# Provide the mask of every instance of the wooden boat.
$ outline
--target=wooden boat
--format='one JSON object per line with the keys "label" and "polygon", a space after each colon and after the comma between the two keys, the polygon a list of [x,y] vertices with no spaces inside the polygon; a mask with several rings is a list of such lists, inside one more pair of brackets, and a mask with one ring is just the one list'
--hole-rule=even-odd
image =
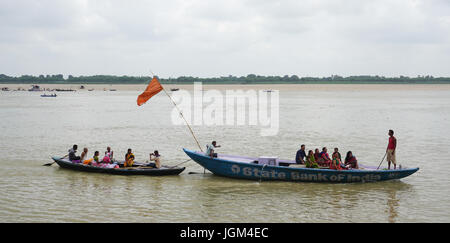
{"label": "wooden boat", "polygon": [[308,168],[296,164],[295,161],[279,159],[275,157],[262,157],[258,158],[241,156],[218,154],[218,158],[212,158],[201,152],[192,151],[187,149],[183,149],[186,154],[193,160],[216,175],[233,178],[255,180],[270,180],[291,181],[314,182],[344,183],[359,182],[370,182],[400,179],[408,176],[418,171],[420,168],[405,168],[393,170],[388,170],[384,168],[378,170],[374,167],[359,165],[360,169],[343,170],[321,169]]}
{"label": "wooden boat", "polygon": [[184,171],[186,167],[169,167],[163,166],[159,169],[149,167],[141,166],[144,164],[136,163],[135,162],[135,166],[128,168],[124,168],[122,164],[119,163],[120,168],[106,168],[86,165],[79,163],[73,163],[67,159],[63,159],[58,157],[52,157],[53,160],[62,168],[74,170],[79,171],[91,172],[112,174],[119,175],[137,175],[158,176],[173,175],[177,175]]}

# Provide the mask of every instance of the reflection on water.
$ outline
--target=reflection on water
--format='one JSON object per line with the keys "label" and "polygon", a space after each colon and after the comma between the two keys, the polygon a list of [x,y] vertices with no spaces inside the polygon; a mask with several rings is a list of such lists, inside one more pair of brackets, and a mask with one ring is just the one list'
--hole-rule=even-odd
{"label": "reflection on water", "polygon": [[92,174],[61,169],[55,164],[49,168],[41,165],[50,162],[50,155],[64,155],[72,144],[102,152],[107,146],[111,146],[120,159],[131,146],[138,160],[147,160],[149,152],[158,149],[163,156],[163,164],[174,165],[187,159],[181,148],[197,148],[186,126],[172,126],[170,120],[171,102],[165,97],[157,96],[143,108],[135,105],[136,92],[117,91],[114,95],[101,92],[82,92],[60,95],[56,100],[40,99],[27,92],[17,93],[0,93],[0,222],[448,222],[450,218],[449,170],[450,166],[444,158],[450,157],[449,150],[442,150],[439,155],[426,152],[430,148],[443,148],[450,143],[450,129],[444,121],[450,120],[450,93],[446,91],[357,91],[319,91],[291,90],[280,92],[280,133],[275,137],[260,137],[258,126],[192,127],[203,145],[217,139],[222,146],[217,152],[253,156],[274,155],[284,158],[292,158],[300,144],[306,144],[307,149],[338,146],[343,153],[351,149],[361,163],[377,166],[384,153],[388,129],[395,129],[399,145],[397,158],[403,166],[421,168],[417,173],[400,181],[347,184],[264,182],[237,180],[206,174],[189,174],[189,172],[203,172],[203,168],[192,162],[184,164],[187,168],[180,176],[152,177]]}
{"label": "reflection on water", "polygon": [[396,197],[396,192],[389,192],[388,195],[389,197],[387,202],[388,208],[388,216],[389,214],[388,220],[390,223],[394,223],[398,215],[397,210],[398,205],[399,207],[399,201]]}

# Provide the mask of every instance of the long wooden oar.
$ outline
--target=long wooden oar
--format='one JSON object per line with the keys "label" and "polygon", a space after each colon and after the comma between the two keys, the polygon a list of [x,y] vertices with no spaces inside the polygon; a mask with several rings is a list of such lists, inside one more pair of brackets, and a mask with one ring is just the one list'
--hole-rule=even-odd
{"label": "long wooden oar", "polygon": [[[57,162],[55,160],[54,162],[45,164],[42,166],[50,166],[55,163]],[[52,157],[52,159],[53,159],[53,158]]]}
{"label": "long wooden oar", "polygon": [[49,163],[42,165],[45,166],[50,166],[55,163],[57,162],[51,162],[53,163]]}
{"label": "long wooden oar", "polygon": [[386,151],[385,155],[384,155],[382,160],[377,168],[377,171],[379,169],[387,154],[387,153]]}

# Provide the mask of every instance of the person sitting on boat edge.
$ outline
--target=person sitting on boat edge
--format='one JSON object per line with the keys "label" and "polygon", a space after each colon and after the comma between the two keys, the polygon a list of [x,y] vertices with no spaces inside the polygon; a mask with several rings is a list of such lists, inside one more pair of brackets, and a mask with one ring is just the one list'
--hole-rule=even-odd
{"label": "person sitting on boat edge", "polygon": [[318,148],[315,148],[315,153],[314,154],[315,160],[317,163],[320,158],[320,153]]}
{"label": "person sitting on boat edge", "polygon": [[217,145],[216,141],[212,141],[212,143],[208,145],[207,146],[206,155],[211,157],[212,158],[217,158],[217,153],[214,153],[214,148],[222,147],[219,145]]}
{"label": "person sitting on boat edge", "polygon": [[66,158],[67,156],[69,157],[69,161],[76,163],[80,161],[80,156],[76,156],[76,152],[78,147],[75,143],[72,148],[68,150],[68,154],[61,158]]}
{"label": "person sitting on boat edge", "polygon": [[93,160],[93,158],[89,159],[85,159],[87,158],[88,148],[84,148],[82,154],[81,152],[81,156],[80,160],[83,164],[88,165],[90,165]]}
{"label": "person sitting on boat edge", "polygon": [[102,159],[100,162],[99,155],[99,151],[95,151],[94,153],[93,160],[90,164],[92,166],[94,166],[104,168],[119,168],[118,164],[114,163],[105,163]]}
{"label": "person sitting on boat edge", "polygon": [[297,151],[296,155],[295,160],[297,164],[305,164],[305,162],[304,158],[306,157],[305,146],[306,145],[302,144],[300,149]]}
{"label": "person sitting on boat edge", "polygon": [[100,166],[102,162],[102,161],[99,160],[99,151],[95,151],[94,153],[93,160],[91,163],[91,165],[96,166]]}
{"label": "person sitting on boat edge", "polygon": [[[146,166],[148,166],[159,169],[160,167],[161,169],[160,155],[157,149],[156,151],[155,149],[154,153],[150,153],[150,161],[156,161],[153,163],[151,163]],[[153,156],[155,157],[152,157]]]}
{"label": "person sitting on boat edge", "polygon": [[334,148],[334,151],[332,156],[333,158],[334,154],[337,154],[340,161],[341,160],[342,162],[342,158],[340,153],[339,152],[338,148]]}
{"label": "person sitting on boat edge", "polygon": [[129,148],[126,155],[125,154],[125,158],[124,167],[131,167],[133,166],[135,157],[133,153],[132,154],[132,150],[133,149]]}
{"label": "person sitting on boat edge", "polygon": [[320,154],[320,158],[318,162],[320,166],[330,166],[331,162],[331,160],[328,153],[327,154],[327,149],[328,148],[324,147],[323,146],[322,151]]}
{"label": "person sitting on boat edge", "polygon": [[338,153],[333,153],[332,158],[333,158],[330,165],[330,169],[340,170],[344,170],[348,168],[346,166],[342,164],[341,159],[339,157]]}
{"label": "person sitting on boat edge", "polygon": [[359,169],[358,163],[356,158],[357,157],[353,156],[352,151],[348,151],[345,159],[344,164],[350,168],[355,169]]}
{"label": "person sitting on boat edge", "polygon": [[103,162],[108,163],[112,163],[113,159],[113,151],[111,151],[111,149],[108,145],[107,150],[106,152],[105,150],[105,155],[103,159]]}
{"label": "person sitting on boat edge", "polygon": [[99,158],[99,151],[95,151],[94,154],[93,158],[96,163],[100,163]]}
{"label": "person sitting on boat edge", "polygon": [[305,161],[306,168],[319,168],[318,164],[316,163],[315,156],[312,150],[309,150],[308,152],[308,156],[306,158],[306,163]]}

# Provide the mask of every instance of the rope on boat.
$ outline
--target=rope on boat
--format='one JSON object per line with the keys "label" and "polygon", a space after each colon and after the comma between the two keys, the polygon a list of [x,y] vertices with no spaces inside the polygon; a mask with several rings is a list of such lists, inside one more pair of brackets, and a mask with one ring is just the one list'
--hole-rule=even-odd
{"label": "rope on boat", "polygon": [[181,163],[171,167],[169,168],[173,168],[185,163],[191,160],[192,159],[189,159]]}

